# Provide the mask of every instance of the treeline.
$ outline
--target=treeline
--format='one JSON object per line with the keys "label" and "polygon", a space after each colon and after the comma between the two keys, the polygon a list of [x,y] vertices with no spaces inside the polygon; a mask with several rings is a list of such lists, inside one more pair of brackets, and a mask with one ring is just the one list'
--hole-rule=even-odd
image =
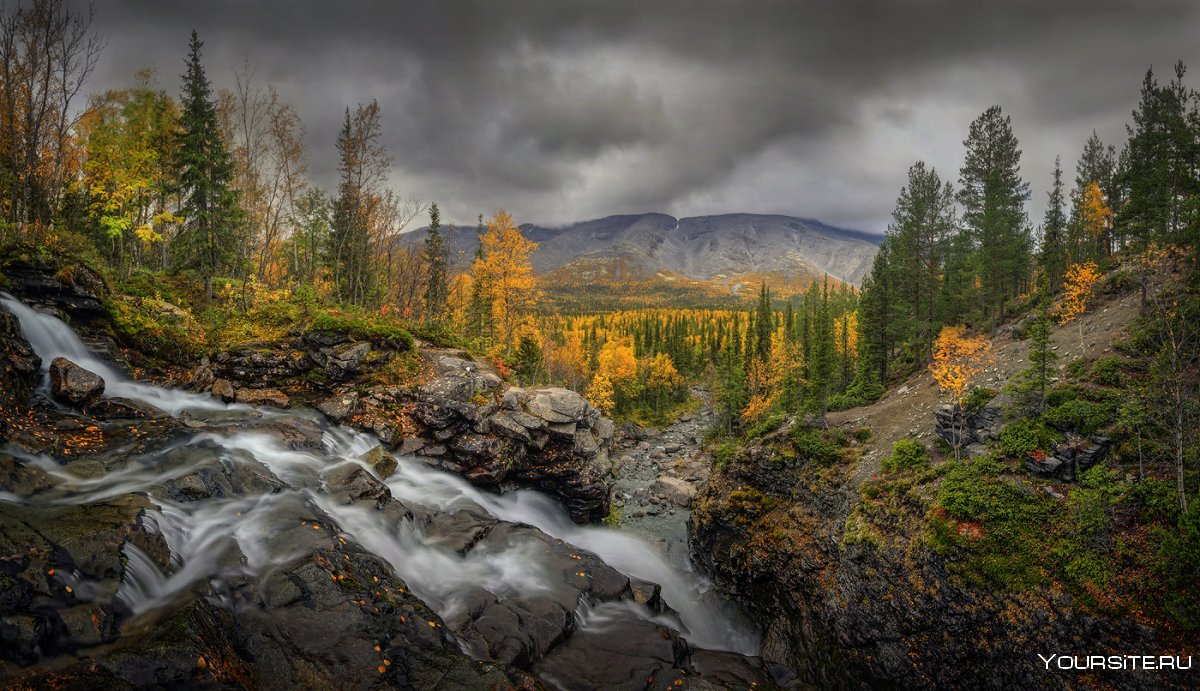
{"label": "treeline", "polygon": [[665,308],[650,308],[581,315],[544,314],[538,318],[539,329],[523,336],[514,363],[520,381],[557,384],[585,392],[592,404],[610,413],[652,422],[665,422],[672,405],[686,401],[688,385],[703,384],[712,393],[719,415],[719,431],[733,435],[776,416],[802,409],[825,410],[843,400],[857,370],[857,291],[843,284],[831,286],[828,280],[811,285],[806,293],[783,301],[775,300],[764,284],[750,310]]}
{"label": "treeline", "polygon": [[990,108],[971,124],[964,146],[967,152],[956,186],[923,160],[914,163],[898,198],[884,242],[863,288],[860,311],[861,365],[855,390],[869,393],[930,364],[937,338],[943,326],[964,325],[984,331],[994,329],[1019,298],[1058,293],[1070,267],[1105,261],[1117,251],[1140,252],[1156,244],[1195,247],[1200,197],[1200,99],[1184,84],[1185,68],[1179,63],[1169,84],[1159,84],[1152,71],[1147,73],[1126,142],[1119,150],[1092,133],[1079,157],[1072,186],[1067,191],[1060,162],[1056,160],[1045,216],[1036,228],[1026,219],[1025,202],[1031,198],[1030,185],[1020,177],[1021,151],[1009,119],[998,106]]}

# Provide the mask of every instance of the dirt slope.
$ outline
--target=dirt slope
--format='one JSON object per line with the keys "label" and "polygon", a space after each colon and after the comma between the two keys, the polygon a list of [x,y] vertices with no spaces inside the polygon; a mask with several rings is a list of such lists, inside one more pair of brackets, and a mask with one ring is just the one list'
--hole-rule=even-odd
{"label": "dirt slope", "polygon": [[[889,454],[895,441],[911,436],[932,444],[934,437],[934,411],[943,400],[929,372],[922,372],[911,377],[901,385],[890,390],[877,403],[829,414],[827,419],[831,427],[869,427],[874,434],[865,449],[855,479],[857,484],[880,472],[880,461]],[[1135,293],[1100,300],[1081,318],[1081,322],[1053,326],[1052,339],[1059,358],[1056,364],[1060,372],[1076,357],[1096,358],[1112,352],[1113,342],[1123,335],[1126,327],[1138,314],[1139,298]],[[994,359],[980,385],[1001,389],[1012,376],[1027,366],[1028,342],[1013,339],[1011,327],[1003,327],[992,341]],[[1080,345],[1080,326],[1083,334],[1082,349]]]}

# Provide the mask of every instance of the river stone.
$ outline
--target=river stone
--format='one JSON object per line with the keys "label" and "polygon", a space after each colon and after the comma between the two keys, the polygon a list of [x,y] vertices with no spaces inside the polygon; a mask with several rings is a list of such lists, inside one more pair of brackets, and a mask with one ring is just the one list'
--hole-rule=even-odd
{"label": "river stone", "polygon": [[77,406],[96,400],[102,395],[105,389],[105,381],[98,375],[83,368],[64,357],[57,357],[51,363],[49,369],[51,384],[51,392],[54,398],[62,402]]}
{"label": "river stone", "polygon": [[359,396],[355,393],[347,393],[339,396],[335,396],[318,403],[316,408],[333,422],[339,424],[354,415],[359,405]]}
{"label": "river stone", "polygon": [[236,402],[254,406],[271,406],[281,408],[288,408],[290,405],[290,400],[286,395],[277,389],[238,389],[235,398]]}
{"label": "river stone", "polygon": [[652,491],[663,496],[679,507],[689,507],[695,496],[696,490],[694,486],[678,478],[668,476],[664,476],[657,479],[652,487]]}
{"label": "river stone", "polygon": [[346,503],[354,503],[360,501],[374,501],[378,506],[387,502],[391,499],[391,493],[387,486],[374,477],[371,473],[361,466],[354,463],[343,463],[326,472],[323,477],[326,490],[329,494],[339,497]]}
{"label": "river stone", "polygon": [[361,459],[374,469],[376,473],[382,480],[386,480],[395,472],[398,467],[398,463],[394,456],[381,446],[377,446],[360,456]]}
{"label": "river stone", "polygon": [[501,411],[488,418],[488,424],[491,431],[518,441],[527,443],[533,440],[528,428],[513,417],[521,413],[515,412],[507,412]]}
{"label": "river stone", "polygon": [[585,419],[589,406],[584,398],[576,392],[559,388],[547,388],[535,390],[525,406],[528,412],[550,422],[560,423],[577,422]]}
{"label": "river stone", "polygon": [[85,411],[88,415],[101,420],[158,419],[167,417],[167,413],[156,407],[139,401],[122,397],[110,397],[100,399],[88,405]]}
{"label": "river stone", "polygon": [[233,385],[228,379],[218,379],[212,383],[210,391],[213,396],[226,403],[230,403],[234,401],[236,396]]}

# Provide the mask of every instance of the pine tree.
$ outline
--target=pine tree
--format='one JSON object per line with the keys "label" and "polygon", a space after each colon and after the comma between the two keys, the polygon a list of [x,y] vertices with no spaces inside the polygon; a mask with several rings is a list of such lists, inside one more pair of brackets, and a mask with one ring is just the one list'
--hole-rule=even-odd
{"label": "pine tree", "polygon": [[1040,252],[1040,264],[1046,276],[1048,284],[1053,291],[1059,285],[1069,259],[1068,249],[1066,245],[1067,220],[1064,209],[1065,203],[1063,191],[1062,171],[1060,158],[1056,157],[1051,190],[1048,194],[1048,204],[1042,226],[1042,234]]}
{"label": "pine tree", "polygon": [[828,276],[826,276],[817,308],[813,333],[812,364],[809,370],[810,389],[813,406],[816,411],[823,414],[828,410],[828,400],[833,382],[835,359],[835,348],[833,320],[829,297]]}
{"label": "pine tree", "polygon": [[240,234],[242,214],[238,206],[238,195],[232,184],[234,176],[233,162],[224,144],[210,85],[201,62],[202,43],[194,30],[190,39],[186,73],[184,77],[176,162],[183,224],[172,246],[176,267],[196,271],[203,279],[208,297],[213,297],[213,278],[233,269]]}
{"label": "pine tree", "polygon": [[1200,180],[1197,175],[1200,164],[1200,141],[1197,136],[1194,94],[1182,84],[1186,67],[1180,61],[1175,68],[1176,78],[1166,86],[1159,86],[1151,69],[1144,77],[1139,107],[1133,114],[1134,124],[1127,127],[1129,137],[1122,180],[1128,191],[1128,199],[1120,208],[1118,223],[1129,241],[1138,249],[1153,241],[1181,242],[1195,222],[1196,205],[1187,203],[1188,199],[1200,193]]}
{"label": "pine tree", "polygon": [[1047,309],[1042,307],[1028,330],[1029,351],[1028,355],[1029,367],[1019,373],[1015,381],[1014,389],[1019,405],[1028,415],[1040,415],[1046,411],[1046,398],[1053,371],[1053,363],[1059,358],[1052,348],[1051,339],[1051,322]]}
{"label": "pine tree", "polygon": [[521,383],[526,386],[534,384],[544,365],[544,358],[542,349],[536,340],[531,335],[523,335],[520,340],[515,356],[515,371]]}
{"label": "pine tree", "polygon": [[357,305],[368,305],[378,300],[372,231],[374,221],[383,200],[379,190],[391,162],[381,142],[381,117],[379,105],[375,101],[357,106],[353,113],[347,108],[343,125],[337,139],[340,178],[330,235],[332,265],[335,291],[340,300]]}
{"label": "pine tree", "polygon": [[1099,258],[1110,253],[1112,248],[1112,234],[1106,231],[1099,243],[1090,236],[1083,222],[1084,198],[1089,185],[1097,185],[1106,200],[1113,200],[1119,197],[1118,186],[1115,178],[1116,154],[1112,146],[1105,146],[1094,130],[1085,145],[1077,164],[1075,183],[1071,193],[1072,212],[1066,264],[1077,263],[1090,258]]}
{"label": "pine tree", "polygon": [[978,251],[984,315],[995,328],[1001,318],[1005,300],[1019,293],[1024,287],[1029,274],[1031,243],[1027,226],[1024,204],[1030,197],[1029,185],[1020,178],[1020,150],[1008,116],[1003,115],[999,106],[992,106],[972,123],[964,145],[967,149],[966,159],[960,173],[959,200],[964,210],[964,220],[973,245]]}
{"label": "pine tree", "polygon": [[427,281],[424,296],[425,316],[426,320],[439,324],[445,317],[449,292],[448,287],[447,268],[448,256],[445,240],[440,231],[440,214],[437,204],[433,203],[430,209],[430,221],[425,242],[424,255],[427,273]]}
{"label": "pine tree", "polygon": [[[492,300],[490,288],[486,282],[486,276],[476,276],[473,271],[469,302],[467,309],[468,334],[485,348],[490,347],[494,338],[492,314]],[[478,218],[477,233],[477,245],[473,261],[477,264],[483,262],[486,258],[483,239],[486,228],[481,213]]]}
{"label": "pine tree", "polygon": [[955,228],[953,191],[949,183],[943,184],[934,168],[926,169],[924,162],[919,161],[909,169],[908,183],[901,191],[888,232],[893,239],[892,265],[895,287],[893,297],[897,303],[892,311],[897,319],[897,330],[902,332],[916,365],[921,366],[929,362],[934,339],[939,327],[937,312],[947,242]]}
{"label": "pine tree", "polygon": [[773,314],[769,289],[764,281],[761,286],[759,298],[754,316],[754,342],[753,352],[757,359],[764,362],[770,357],[772,335],[774,331]]}

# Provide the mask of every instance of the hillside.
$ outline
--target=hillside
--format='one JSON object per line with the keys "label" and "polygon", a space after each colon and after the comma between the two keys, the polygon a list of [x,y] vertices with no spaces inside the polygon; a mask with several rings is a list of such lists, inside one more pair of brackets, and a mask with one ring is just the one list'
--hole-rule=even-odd
{"label": "hillside", "polygon": [[[612,216],[556,227],[522,224],[522,234],[540,245],[531,257],[534,270],[544,276],[550,287],[604,284],[638,284],[645,290],[658,286],[666,290],[695,290],[715,296],[737,294],[743,284],[760,282],[765,275],[778,286],[793,285],[804,287],[827,274],[836,281],[858,285],[869,270],[881,238],[866,233],[832,227],[815,220],[776,215],[734,214],[677,218],[660,213]],[[465,258],[473,256],[477,242],[474,231],[459,228],[451,234],[452,254]],[[405,236],[410,244],[422,243],[426,233],[421,229]]]}

